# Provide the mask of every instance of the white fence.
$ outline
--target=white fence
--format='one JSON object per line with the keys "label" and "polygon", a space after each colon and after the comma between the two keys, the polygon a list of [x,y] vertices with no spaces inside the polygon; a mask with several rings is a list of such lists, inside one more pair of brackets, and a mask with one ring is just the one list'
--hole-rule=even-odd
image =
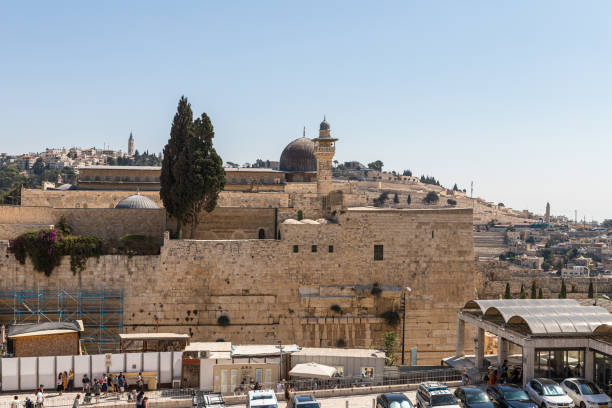
{"label": "white fence", "polygon": [[[104,353],[98,355],[89,355],[30,357],[2,358],[0,367],[2,391],[31,391],[41,384],[47,389],[55,389],[56,380],[59,373],[73,369],[75,376],[74,387],[82,387],[83,374],[87,374],[89,378],[101,378],[107,371]],[[145,353],[127,353],[111,355],[111,365],[107,372],[157,372],[158,383],[165,384],[172,383],[172,380],[181,380],[182,360],[182,352],[149,352]]]}

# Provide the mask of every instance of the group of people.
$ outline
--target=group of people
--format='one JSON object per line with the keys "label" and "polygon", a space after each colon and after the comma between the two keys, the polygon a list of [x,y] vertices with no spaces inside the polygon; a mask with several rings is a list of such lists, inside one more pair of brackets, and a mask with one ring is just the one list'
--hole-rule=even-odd
{"label": "group of people", "polygon": [[[44,387],[41,383],[34,393],[34,403],[29,396],[25,398],[24,404],[24,408],[44,408]],[[18,396],[14,396],[13,402],[12,400],[9,408],[22,408],[21,403],[19,400]]]}
{"label": "group of people", "polygon": [[66,371],[58,373],[56,384],[56,388],[60,396],[62,395],[63,391],[73,391],[74,385],[74,372],[71,368],[68,373]]}
{"label": "group of people", "polygon": [[522,383],[522,367],[518,365],[514,366],[509,366],[507,360],[504,360],[503,364],[499,369],[495,369],[491,367],[489,371],[485,374],[483,378],[483,382],[490,385],[501,384],[518,384]]}

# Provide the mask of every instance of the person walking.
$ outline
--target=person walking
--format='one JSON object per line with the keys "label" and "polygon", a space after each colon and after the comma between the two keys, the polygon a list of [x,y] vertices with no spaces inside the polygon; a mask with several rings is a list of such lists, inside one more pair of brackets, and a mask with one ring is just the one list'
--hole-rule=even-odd
{"label": "person walking", "polygon": [[72,368],[71,368],[69,372],[68,379],[68,391],[71,392],[73,391],[74,387],[74,372]]}
{"label": "person walking", "polygon": [[140,391],[136,398],[136,408],[143,408],[144,391]]}
{"label": "person walking", "polygon": [[143,379],[142,374],[143,373],[139,372],[137,377],[136,386],[137,384],[137,389],[139,393],[143,391]]}
{"label": "person walking", "polygon": [[101,391],[104,397],[106,397],[108,393],[108,378],[106,374],[103,377],[101,385]]}
{"label": "person walking", "polygon": [[43,390],[42,388],[38,388],[36,394],[36,401],[35,408],[43,408],[44,406],[44,399]]}
{"label": "person walking", "polygon": [[291,396],[291,388],[292,388],[290,384],[287,384],[285,388],[285,400],[287,404],[289,404]]}
{"label": "person walking", "polygon": [[87,374],[84,374],[82,379],[83,389],[82,391],[85,393],[89,392],[91,387],[90,380]]}
{"label": "person walking", "polygon": [[18,396],[14,396],[14,399],[11,401],[10,408],[19,408],[20,404],[19,403]]}
{"label": "person walking", "polygon": [[142,401],[142,408],[149,408],[149,406],[148,397],[144,397]]}
{"label": "person walking", "polygon": [[80,395],[78,392],[73,402],[72,408],[79,408],[80,402]]}
{"label": "person walking", "polygon": [[111,377],[112,384],[112,388],[114,393],[118,393],[119,391],[118,381],[118,377],[119,376],[115,375]]}
{"label": "person walking", "polygon": [[95,379],[94,378],[93,385],[93,389],[96,400],[96,403],[99,403],[101,390],[101,380]]}
{"label": "person walking", "polygon": [[56,382],[56,390],[58,391],[58,395],[61,396],[63,392],[63,386],[62,375],[61,371],[58,375]]}
{"label": "person walking", "polygon": [[125,390],[125,377],[123,373],[124,372],[120,372],[118,379],[119,393],[120,391],[120,397],[121,399]]}

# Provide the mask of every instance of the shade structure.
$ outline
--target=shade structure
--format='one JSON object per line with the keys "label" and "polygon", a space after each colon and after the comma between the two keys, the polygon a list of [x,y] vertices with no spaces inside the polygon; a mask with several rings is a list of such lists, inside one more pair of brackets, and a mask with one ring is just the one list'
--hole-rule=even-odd
{"label": "shade structure", "polygon": [[337,370],[336,368],[312,362],[308,363],[298,364],[290,370],[289,375],[297,377],[318,378],[330,378],[337,374]]}

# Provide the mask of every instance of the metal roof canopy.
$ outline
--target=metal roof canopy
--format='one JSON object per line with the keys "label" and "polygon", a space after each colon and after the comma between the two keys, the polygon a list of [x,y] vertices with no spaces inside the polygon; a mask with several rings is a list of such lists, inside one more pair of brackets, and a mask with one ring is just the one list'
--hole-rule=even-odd
{"label": "metal roof canopy", "polygon": [[529,334],[537,336],[591,334],[601,325],[612,324],[612,315],[605,308],[594,306],[583,306],[575,300],[571,299],[507,299],[503,300],[472,300],[466,303],[463,311],[479,314],[485,320],[497,320],[502,319],[506,325],[526,325],[529,329]]}

